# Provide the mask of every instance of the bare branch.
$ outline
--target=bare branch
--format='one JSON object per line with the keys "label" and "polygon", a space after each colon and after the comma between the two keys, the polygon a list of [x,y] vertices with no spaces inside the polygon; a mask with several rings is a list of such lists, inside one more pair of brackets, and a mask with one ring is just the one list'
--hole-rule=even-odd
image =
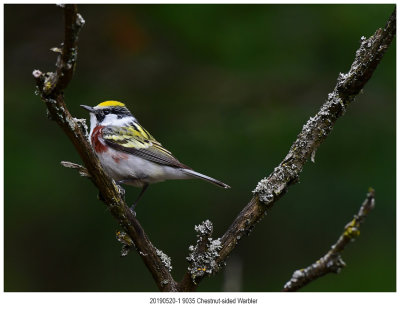
{"label": "bare branch", "polygon": [[61,165],[68,168],[77,169],[80,175],[80,176],[87,177],[91,177],[91,176],[88,171],[84,166],[74,163],[67,161],[60,161]]}
{"label": "bare branch", "polygon": [[[274,204],[278,200],[286,193],[289,186],[296,183],[303,168],[308,159],[315,159],[315,154],[319,146],[328,136],[338,118],[344,114],[347,108],[369,79],[392,41],[396,31],[396,11],[395,9],[383,30],[379,29],[369,39],[361,38],[361,46],[356,52],[355,58],[348,73],[344,74],[340,73],[334,89],[328,96],[327,100],[322,106],[317,114],[309,119],[300,132],[285,158],[273,171],[268,177],[261,180],[253,192],[253,197],[239,214],[232,224],[221,238],[221,249],[216,260],[218,266],[222,268],[226,259],[243,236],[248,235],[254,227]],[[194,291],[202,278],[197,276],[196,283],[192,283],[190,271],[185,274],[180,285],[186,291]]]}
{"label": "bare branch", "polygon": [[357,215],[345,226],[344,231],[341,235],[338,240],[324,256],[311,265],[304,269],[296,270],[293,274],[291,279],[284,285],[284,289],[281,291],[296,291],[316,279],[329,273],[339,273],[344,266],[346,266],[341,257],[340,254],[348,243],[355,240],[360,235],[360,231],[359,229],[360,225],[366,216],[375,206],[375,193],[373,189],[370,189],[366,199],[363,203]]}
{"label": "bare branch", "polygon": [[57,71],[49,73],[43,76],[39,70],[35,70],[33,74],[38,84],[41,95],[60,94],[68,85],[72,78],[77,58],[77,46],[79,33],[85,22],[81,15],[77,11],[77,5],[65,5],[64,8],[65,32],[64,41],[62,48],[54,48],[51,50],[58,52],[59,54],[56,64]]}
{"label": "bare branch", "polygon": [[[56,72],[43,73],[38,70],[33,70],[33,76],[36,80],[37,90],[48,109],[48,113],[51,119],[56,121],[72,142],[81,157],[86,169],[85,173],[91,175],[91,180],[99,189],[102,199],[106,204],[111,213],[117,220],[132,240],[143,261],[151,273],[160,291],[177,291],[176,283],[172,278],[166,256],[153,246],[137,219],[132,213],[122,197],[118,186],[103,170],[87,139],[87,133],[82,121],[71,116],[64,101],[63,92],[71,81],[77,57],[77,42],[79,32],[84,23],[83,18],[78,14],[76,5],[66,4],[64,8],[65,24],[65,35],[63,47],[56,63]],[[67,163],[66,165],[84,171],[83,167],[76,166]]]}

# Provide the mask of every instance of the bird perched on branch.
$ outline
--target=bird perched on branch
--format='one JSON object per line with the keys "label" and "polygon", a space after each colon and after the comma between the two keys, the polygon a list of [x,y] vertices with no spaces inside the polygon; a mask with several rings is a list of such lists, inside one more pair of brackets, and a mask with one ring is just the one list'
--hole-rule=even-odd
{"label": "bird perched on branch", "polygon": [[90,112],[90,142],[100,161],[106,173],[118,183],[143,188],[132,207],[132,211],[150,184],[170,179],[188,179],[199,178],[226,189],[231,187],[226,184],[215,179],[197,172],[179,161],[166,149],[145,129],[140,124],[123,103],[116,101],[105,101],[94,107],[83,105],[80,106]]}

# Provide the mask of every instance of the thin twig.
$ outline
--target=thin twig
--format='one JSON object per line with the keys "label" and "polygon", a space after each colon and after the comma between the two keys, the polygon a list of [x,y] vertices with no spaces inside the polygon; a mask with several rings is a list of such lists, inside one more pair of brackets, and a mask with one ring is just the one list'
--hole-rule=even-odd
{"label": "thin twig", "polygon": [[84,166],[74,163],[67,161],[60,161],[61,165],[68,168],[77,169],[80,175],[80,176],[87,177],[91,177],[91,176],[88,171]]}
{"label": "thin twig", "polygon": [[[393,39],[396,31],[396,11],[395,9],[383,30],[379,29],[368,39],[361,37],[361,46],[356,52],[356,56],[348,73],[344,74],[340,73],[334,89],[328,96],[327,100],[316,115],[308,120],[284,159],[273,171],[268,177],[261,180],[253,192],[254,196],[239,214],[232,224],[221,238],[221,249],[217,258],[214,273],[218,272],[220,268],[224,266],[226,259],[242,238],[250,233],[254,227],[274,204],[278,200],[286,193],[289,186],[298,182],[299,176],[306,162],[311,158],[315,159],[315,154],[319,146],[327,137],[332,130],[335,123],[345,112],[348,107],[370,78]],[[193,279],[189,270],[179,284],[180,288],[185,291],[194,291],[199,283],[207,274],[202,274]]]}
{"label": "thin twig", "polygon": [[132,240],[143,261],[151,273],[160,291],[177,291],[176,284],[170,273],[171,266],[168,262],[168,257],[159,250],[153,246],[137,219],[132,213],[121,196],[119,187],[103,170],[87,139],[86,133],[82,121],[72,117],[68,110],[64,101],[63,92],[71,81],[77,57],[77,44],[79,32],[84,23],[82,16],[78,14],[76,5],[66,4],[64,8],[65,26],[65,35],[63,49],[53,49],[61,52],[56,63],[56,72],[43,73],[37,69],[32,72],[36,81],[38,93],[46,105],[51,119],[55,120],[73,143],[94,183],[100,191],[102,199],[107,205],[111,213],[117,220]]}
{"label": "thin twig", "polygon": [[283,291],[296,291],[316,279],[329,273],[339,273],[342,268],[346,266],[341,257],[340,254],[348,243],[355,240],[360,234],[360,225],[368,214],[375,206],[375,191],[371,188],[357,215],[345,226],[344,231],[340,236],[338,240],[324,256],[314,263],[306,268],[297,270],[293,273],[292,277],[284,286]]}

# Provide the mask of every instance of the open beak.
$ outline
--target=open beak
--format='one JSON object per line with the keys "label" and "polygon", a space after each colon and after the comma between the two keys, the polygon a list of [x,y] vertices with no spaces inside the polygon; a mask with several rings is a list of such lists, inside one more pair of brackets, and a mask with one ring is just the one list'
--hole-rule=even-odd
{"label": "open beak", "polygon": [[84,105],[80,105],[81,107],[87,110],[92,113],[95,113],[95,111],[93,107],[88,106]]}

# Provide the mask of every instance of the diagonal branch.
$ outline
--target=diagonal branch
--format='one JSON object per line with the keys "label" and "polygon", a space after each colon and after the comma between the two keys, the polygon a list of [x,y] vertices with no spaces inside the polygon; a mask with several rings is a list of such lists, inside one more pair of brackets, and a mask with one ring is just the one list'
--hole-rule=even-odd
{"label": "diagonal branch", "polygon": [[[332,130],[335,123],[345,112],[347,108],[368,81],[391,43],[396,31],[396,10],[394,10],[389,19],[384,29],[379,29],[369,38],[361,37],[361,47],[356,51],[355,58],[348,73],[344,74],[340,73],[334,89],[329,95],[326,101],[315,116],[310,118],[304,126],[284,159],[267,178],[262,179],[257,185],[253,192],[254,196],[239,214],[232,224],[221,238],[221,249],[215,262],[217,266],[214,270],[215,274],[224,264],[226,259],[243,236],[248,235],[254,227],[273,206],[287,191],[289,186],[296,183],[303,168],[308,159],[314,160],[315,154],[319,146],[327,137]],[[204,272],[193,279],[193,275],[189,270],[184,276],[179,285],[183,291],[194,291],[199,283],[208,273]]]}
{"label": "diagonal branch", "polygon": [[46,105],[50,116],[62,128],[77,150],[93,182],[99,190],[103,200],[112,214],[120,224],[132,240],[143,261],[151,273],[159,289],[163,291],[176,291],[176,283],[170,273],[170,267],[167,256],[153,246],[137,219],[132,213],[121,196],[119,187],[103,170],[87,139],[87,134],[82,125],[82,121],[72,117],[65,104],[63,93],[72,78],[77,56],[78,33],[84,24],[84,20],[77,10],[77,5],[64,5],[65,29],[65,36],[62,49],[55,48],[54,51],[60,52],[56,65],[56,72],[43,73],[37,69],[32,72],[36,81],[38,93]]}
{"label": "diagonal branch", "polygon": [[292,277],[284,286],[283,291],[287,292],[290,291],[296,291],[316,279],[329,273],[339,273],[344,266],[346,266],[341,257],[340,254],[344,249],[347,244],[354,240],[359,236],[360,232],[359,228],[364,219],[375,206],[375,192],[371,188],[357,215],[345,226],[344,231],[341,235],[338,240],[324,256],[311,265],[304,269],[297,270],[293,273]]}

